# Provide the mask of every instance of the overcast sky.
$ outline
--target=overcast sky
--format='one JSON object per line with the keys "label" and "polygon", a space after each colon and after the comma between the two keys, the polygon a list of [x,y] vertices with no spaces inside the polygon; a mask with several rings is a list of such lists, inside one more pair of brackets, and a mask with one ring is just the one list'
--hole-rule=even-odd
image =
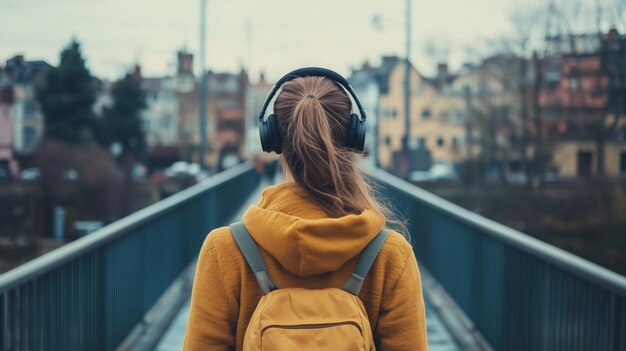
{"label": "overcast sky", "polygon": [[[247,66],[255,79],[261,69],[266,71],[270,79],[276,79],[292,68],[308,65],[326,66],[344,74],[367,59],[376,64],[382,54],[404,55],[405,0],[209,0],[207,15],[207,67],[216,70],[236,70]],[[96,76],[115,79],[136,62],[140,63],[145,76],[169,75],[174,69],[176,51],[184,47],[197,55],[199,44],[199,0],[162,1],[154,0],[0,0],[0,63],[16,54],[24,54],[27,59],[43,59],[54,65],[58,64],[59,51],[75,36],[80,42],[89,67]],[[424,51],[425,43],[430,40],[441,47],[443,42],[449,49],[448,59],[454,69],[468,57],[468,50],[481,51],[486,39],[513,33],[510,14],[546,0],[413,0],[412,20],[413,26],[413,60],[420,71],[429,74],[433,72],[435,63]],[[374,15],[381,17],[384,28],[377,29],[371,24]],[[581,0],[592,4],[596,0]],[[195,68],[199,68],[196,55]]]}

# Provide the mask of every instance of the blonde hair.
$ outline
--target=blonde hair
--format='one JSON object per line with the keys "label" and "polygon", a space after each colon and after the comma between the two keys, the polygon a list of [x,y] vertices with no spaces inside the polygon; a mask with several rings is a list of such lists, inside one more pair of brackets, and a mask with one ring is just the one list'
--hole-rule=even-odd
{"label": "blonde hair", "polygon": [[395,218],[394,212],[377,199],[379,194],[372,185],[366,182],[357,164],[359,154],[353,149],[349,149],[343,146],[346,137],[351,107],[351,102],[343,89],[335,82],[326,77],[298,77],[283,84],[274,106],[282,141],[281,165],[288,168],[294,179],[331,217],[338,217],[350,214],[360,214],[364,209],[369,209],[382,216],[398,231],[407,237],[406,225],[404,221]]}

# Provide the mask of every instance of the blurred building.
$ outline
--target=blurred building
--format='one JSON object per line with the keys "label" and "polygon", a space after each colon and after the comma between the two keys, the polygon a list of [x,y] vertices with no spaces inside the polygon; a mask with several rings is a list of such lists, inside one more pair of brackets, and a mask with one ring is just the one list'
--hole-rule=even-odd
{"label": "blurred building", "polygon": [[210,140],[214,150],[211,156],[219,171],[238,162],[242,155],[245,138],[246,94],[249,81],[246,71],[242,69],[239,73],[215,72],[209,70],[207,73],[208,89],[207,114],[209,123],[213,123],[214,135]]}
{"label": "blurred building", "polygon": [[178,115],[178,104],[175,87],[175,80],[171,77],[141,77],[141,86],[146,98],[146,109],[142,110],[142,115],[146,136],[146,140],[149,147],[166,146],[178,146],[179,134],[177,121]]}
{"label": "blurred building", "polygon": [[[528,64],[524,59],[513,55],[497,55],[487,58],[477,64],[466,64],[457,74],[451,84],[452,92],[464,99],[464,107],[461,112],[452,117],[460,124],[464,124],[466,129],[466,135],[472,135],[464,143],[472,146],[471,153],[467,154],[467,158],[479,158],[487,168],[488,175],[507,177],[522,171],[522,152],[527,152],[528,143],[524,144],[524,135],[526,126],[523,121],[522,112],[523,97],[525,93],[521,88],[528,75],[528,70],[522,66]],[[462,121],[465,114],[470,120]]]}
{"label": "blurred building", "polygon": [[605,175],[613,177],[626,175],[626,37],[613,29],[605,34],[589,34],[573,35],[565,37],[559,36],[548,39],[549,55],[541,59],[540,66],[543,80],[537,101],[543,113],[541,126],[534,128],[532,132],[550,136],[553,141],[553,160],[554,166],[559,175],[567,177],[589,177],[598,175],[598,161],[603,157]]}
{"label": "blurred building", "polygon": [[364,160],[371,165],[380,167],[379,147],[381,143],[381,138],[379,133],[380,117],[380,97],[382,92],[388,91],[388,77],[389,73],[396,63],[398,57],[385,57],[382,61],[381,65],[377,67],[372,65],[368,62],[363,63],[361,67],[353,70],[348,80],[359,98],[362,104],[367,117],[366,126],[365,152],[369,156]]}
{"label": "blurred building", "polygon": [[28,61],[20,54],[6,61],[5,67],[0,69],[0,162],[10,169],[13,173],[17,171],[16,158],[29,156],[40,141],[44,131],[44,119],[37,102],[35,88],[38,82],[42,79],[45,72],[50,66],[42,60]]}
{"label": "blurred building", "polygon": [[5,69],[0,68],[0,178],[4,178],[9,177],[17,172],[17,163],[13,155],[13,98],[13,91],[8,73]]}
{"label": "blurred building", "polygon": [[[224,159],[228,163],[239,162],[245,138],[245,127],[246,93],[249,82],[247,73],[243,69],[239,73],[215,72],[210,70],[206,73],[207,83],[207,147],[206,164],[220,170],[224,168]],[[199,86],[200,82],[195,80],[193,73],[193,55],[182,50],[178,55],[178,68],[174,81],[179,103],[178,117],[179,127],[179,139],[184,160],[197,162],[200,141],[199,128]]]}
{"label": "blurred building", "polygon": [[143,77],[141,73],[141,68],[137,65],[134,71],[134,75],[140,82],[141,87],[145,95],[146,103],[146,107],[141,113],[147,145],[147,153],[146,164],[149,171],[166,168],[180,159],[179,138],[179,126],[178,122],[179,114],[179,104],[175,78],[170,76],[160,77]]}
{"label": "blurred building", "polygon": [[19,55],[7,60],[5,68],[10,78],[13,91],[13,125],[14,129],[13,142],[14,151],[18,154],[26,154],[32,151],[42,137],[44,129],[44,121],[35,96],[35,87],[45,72],[51,66],[43,61],[26,61],[22,55]]}
{"label": "blurred building", "polygon": [[578,34],[572,33],[574,34],[559,34],[552,36],[548,36],[546,39],[546,56],[559,56],[565,54],[590,54],[597,53],[601,47],[601,40],[597,33],[582,33]]}
{"label": "blurred building", "polygon": [[[463,100],[452,88],[453,77],[448,74],[446,67],[442,65],[438,76],[430,79],[423,76],[412,66],[410,67],[411,77],[410,91],[411,105],[408,150],[403,150],[402,141],[406,130],[404,112],[404,85],[406,61],[394,56],[383,57],[380,68],[373,68],[366,65],[354,72],[351,78],[365,102],[366,109],[375,111],[372,125],[373,131],[372,135],[376,135],[376,158],[380,167],[399,173],[418,171],[428,170],[434,162],[454,164],[463,160],[466,154],[463,144],[465,139],[465,115]],[[408,158],[399,157],[404,152],[408,153]],[[403,160],[408,160],[408,165],[402,165]]]}

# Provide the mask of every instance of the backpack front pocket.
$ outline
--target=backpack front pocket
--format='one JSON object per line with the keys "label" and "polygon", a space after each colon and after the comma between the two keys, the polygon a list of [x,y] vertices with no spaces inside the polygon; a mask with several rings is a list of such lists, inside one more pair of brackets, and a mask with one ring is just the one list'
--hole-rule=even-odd
{"label": "backpack front pocket", "polygon": [[350,351],[360,351],[365,350],[365,344],[363,339],[361,326],[357,323],[352,321],[346,321],[342,322],[287,325],[270,325],[263,328],[261,338],[262,349],[275,351],[284,350],[312,351],[323,350]]}

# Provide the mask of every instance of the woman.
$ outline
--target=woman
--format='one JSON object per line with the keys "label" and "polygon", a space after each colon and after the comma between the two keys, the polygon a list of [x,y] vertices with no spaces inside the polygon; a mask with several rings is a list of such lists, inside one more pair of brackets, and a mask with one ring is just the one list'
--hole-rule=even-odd
{"label": "woman", "polygon": [[[274,90],[274,100],[269,97],[261,117],[262,122],[267,107],[276,121],[279,135],[275,147],[268,147],[262,131],[263,149],[281,152],[280,163],[284,171],[284,182],[264,188],[259,204],[249,206],[242,220],[259,248],[269,275],[279,288],[296,287],[311,289],[341,287],[354,269],[360,253],[388,222],[404,228],[401,222],[392,219],[392,212],[372,196],[372,189],[360,173],[357,166],[358,150],[345,146],[347,138],[353,138],[355,99],[346,88],[347,82],[333,72],[320,70],[325,76],[292,73],[280,80]],[[200,252],[193,289],[190,312],[184,346],[185,350],[242,350],[245,331],[263,293],[227,226],[213,230],[207,237]],[[377,350],[427,350],[425,315],[419,271],[412,249],[406,238],[396,231],[390,231],[368,274],[358,295],[365,308]]]}

